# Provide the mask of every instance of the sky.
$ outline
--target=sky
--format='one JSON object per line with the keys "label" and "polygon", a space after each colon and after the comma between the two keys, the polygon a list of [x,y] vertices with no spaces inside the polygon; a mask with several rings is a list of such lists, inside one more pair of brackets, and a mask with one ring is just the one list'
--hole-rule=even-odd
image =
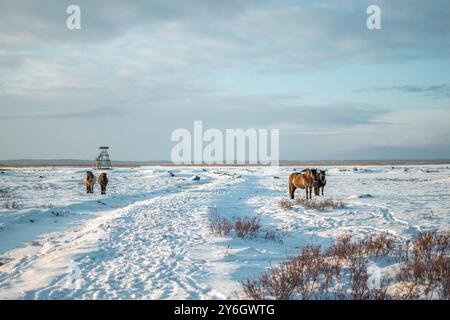
{"label": "sky", "polygon": [[[417,1],[411,0],[382,1],[346,0],[329,1],[259,0],[176,0],[104,1],[64,0],[46,1],[0,0],[0,159],[94,159],[100,145],[109,145],[112,160],[169,160],[174,143],[169,138],[176,128],[193,129],[193,120],[202,120],[204,128],[259,128],[280,130],[280,159],[285,160],[372,160],[395,159],[450,159],[450,2],[446,0]],[[66,8],[73,3],[81,7],[81,30],[68,30]],[[366,8],[373,3],[381,8],[381,30],[368,30]]]}

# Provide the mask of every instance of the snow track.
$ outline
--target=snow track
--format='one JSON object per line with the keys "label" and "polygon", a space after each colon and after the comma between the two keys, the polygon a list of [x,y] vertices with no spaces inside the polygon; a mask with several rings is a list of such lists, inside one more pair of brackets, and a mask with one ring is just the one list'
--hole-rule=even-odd
{"label": "snow track", "polygon": [[[0,298],[10,297],[19,287],[22,295],[16,296],[31,299],[95,298],[104,299],[119,298],[160,299],[221,298],[222,296],[206,285],[208,273],[207,265],[200,259],[192,259],[191,250],[207,242],[205,229],[208,227],[207,206],[217,195],[215,191],[218,187],[226,187],[235,182],[226,177],[210,176],[214,177],[211,182],[180,188],[173,193],[138,202],[117,210],[87,223],[85,227],[68,234],[47,238],[36,252],[9,264],[0,272],[0,281],[3,289],[0,293]],[[44,284],[42,288],[34,288]],[[70,264],[64,265],[68,260]]]}

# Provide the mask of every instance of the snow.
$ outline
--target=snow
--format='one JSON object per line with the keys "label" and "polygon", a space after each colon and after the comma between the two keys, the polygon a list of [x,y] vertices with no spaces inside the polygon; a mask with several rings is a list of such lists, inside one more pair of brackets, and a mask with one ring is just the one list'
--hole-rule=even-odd
{"label": "snow", "polygon": [[[259,274],[272,264],[283,260],[308,244],[329,245],[340,235],[350,232],[357,237],[384,230],[398,240],[407,240],[424,230],[450,230],[450,167],[446,165],[424,166],[366,166],[359,168],[342,166],[328,167],[325,197],[345,201],[343,209],[306,210],[299,205],[288,211],[280,207],[279,201],[287,198],[287,177],[294,167],[243,167],[237,168],[161,167],[117,168],[108,172],[109,182],[107,195],[101,196],[97,184],[94,195],[86,194],[82,184],[83,168],[13,168],[0,175],[0,188],[8,190],[10,197],[0,198],[0,299],[18,298],[33,299],[226,299],[239,297],[241,292],[240,281]],[[262,229],[255,239],[239,239],[233,232],[223,237],[210,231],[211,213],[231,220],[235,217],[259,217]],[[396,266],[373,263],[369,268],[371,284],[376,287],[383,271]],[[20,202],[21,208],[5,209],[2,204],[12,201]],[[297,190],[296,197],[304,196],[303,190]],[[191,180],[196,175],[201,180]]]}

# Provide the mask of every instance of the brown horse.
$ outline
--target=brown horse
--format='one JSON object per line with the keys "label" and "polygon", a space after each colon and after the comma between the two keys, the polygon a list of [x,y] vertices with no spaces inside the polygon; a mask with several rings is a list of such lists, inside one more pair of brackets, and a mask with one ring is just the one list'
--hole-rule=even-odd
{"label": "brown horse", "polygon": [[324,193],[324,188],[326,184],[326,174],[325,176],[326,170],[320,170],[317,175],[317,179],[315,187],[315,194],[316,196],[320,196],[320,189],[322,192],[322,197]]}
{"label": "brown horse", "polygon": [[98,179],[98,183],[100,184],[101,188],[101,194],[106,194],[106,187],[108,183],[107,173],[101,173]]}
{"label": "brown horse", "polygon": [[83,182],[86,187],[87,191],[87,193],[94,193],[95,177],[92,171],[87,171],[86,174],[83,179]]}
{"label": "brown horse", "polygon": [[306,199],[312,199],[312,190],[315,185],[317,173],[317,169],[307,169],[302,171],[304,173],[296,172],[290,174],[289,179],[289,194],[291,199],[294,199],[294,193],[297,188],[305,189],[306,193]]}

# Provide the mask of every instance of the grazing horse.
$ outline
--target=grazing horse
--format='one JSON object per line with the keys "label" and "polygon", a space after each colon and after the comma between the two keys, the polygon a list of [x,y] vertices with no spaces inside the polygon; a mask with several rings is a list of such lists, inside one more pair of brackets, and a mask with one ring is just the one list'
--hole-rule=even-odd
{"label": "grazing horse", "polygon": [[101,187],[101,194],[106,194],[106,187],[108,183],[107,173],[102,173],[99,175],[98,182]]}
{"label": "grazing horse", "polygon": [[320,170],[317,175],[317,179],[315,187],[315,194],[316,196],[320,196],[320,189],[322,192],[322,197],[324,193],[324,188],[326,184],[326,174],[325,176],[326,170]]}
{"label": "grazing horse", "polygon": [[87,191],[87,193],[94,193],[95,177],[92,171],[87,171],[86,174],[83,179],[83,182],[86,187]]}
{"label": "grazing horse", "polygon": [[306,199],[312,199],[312,190],[315,186],[317,173],[317,169],[307,169],[302,172],[304,173],[295,172],[289,175],[289,194],[291,199],[294,199],[294,193],[297,188],[305,189],[306,193]]}

